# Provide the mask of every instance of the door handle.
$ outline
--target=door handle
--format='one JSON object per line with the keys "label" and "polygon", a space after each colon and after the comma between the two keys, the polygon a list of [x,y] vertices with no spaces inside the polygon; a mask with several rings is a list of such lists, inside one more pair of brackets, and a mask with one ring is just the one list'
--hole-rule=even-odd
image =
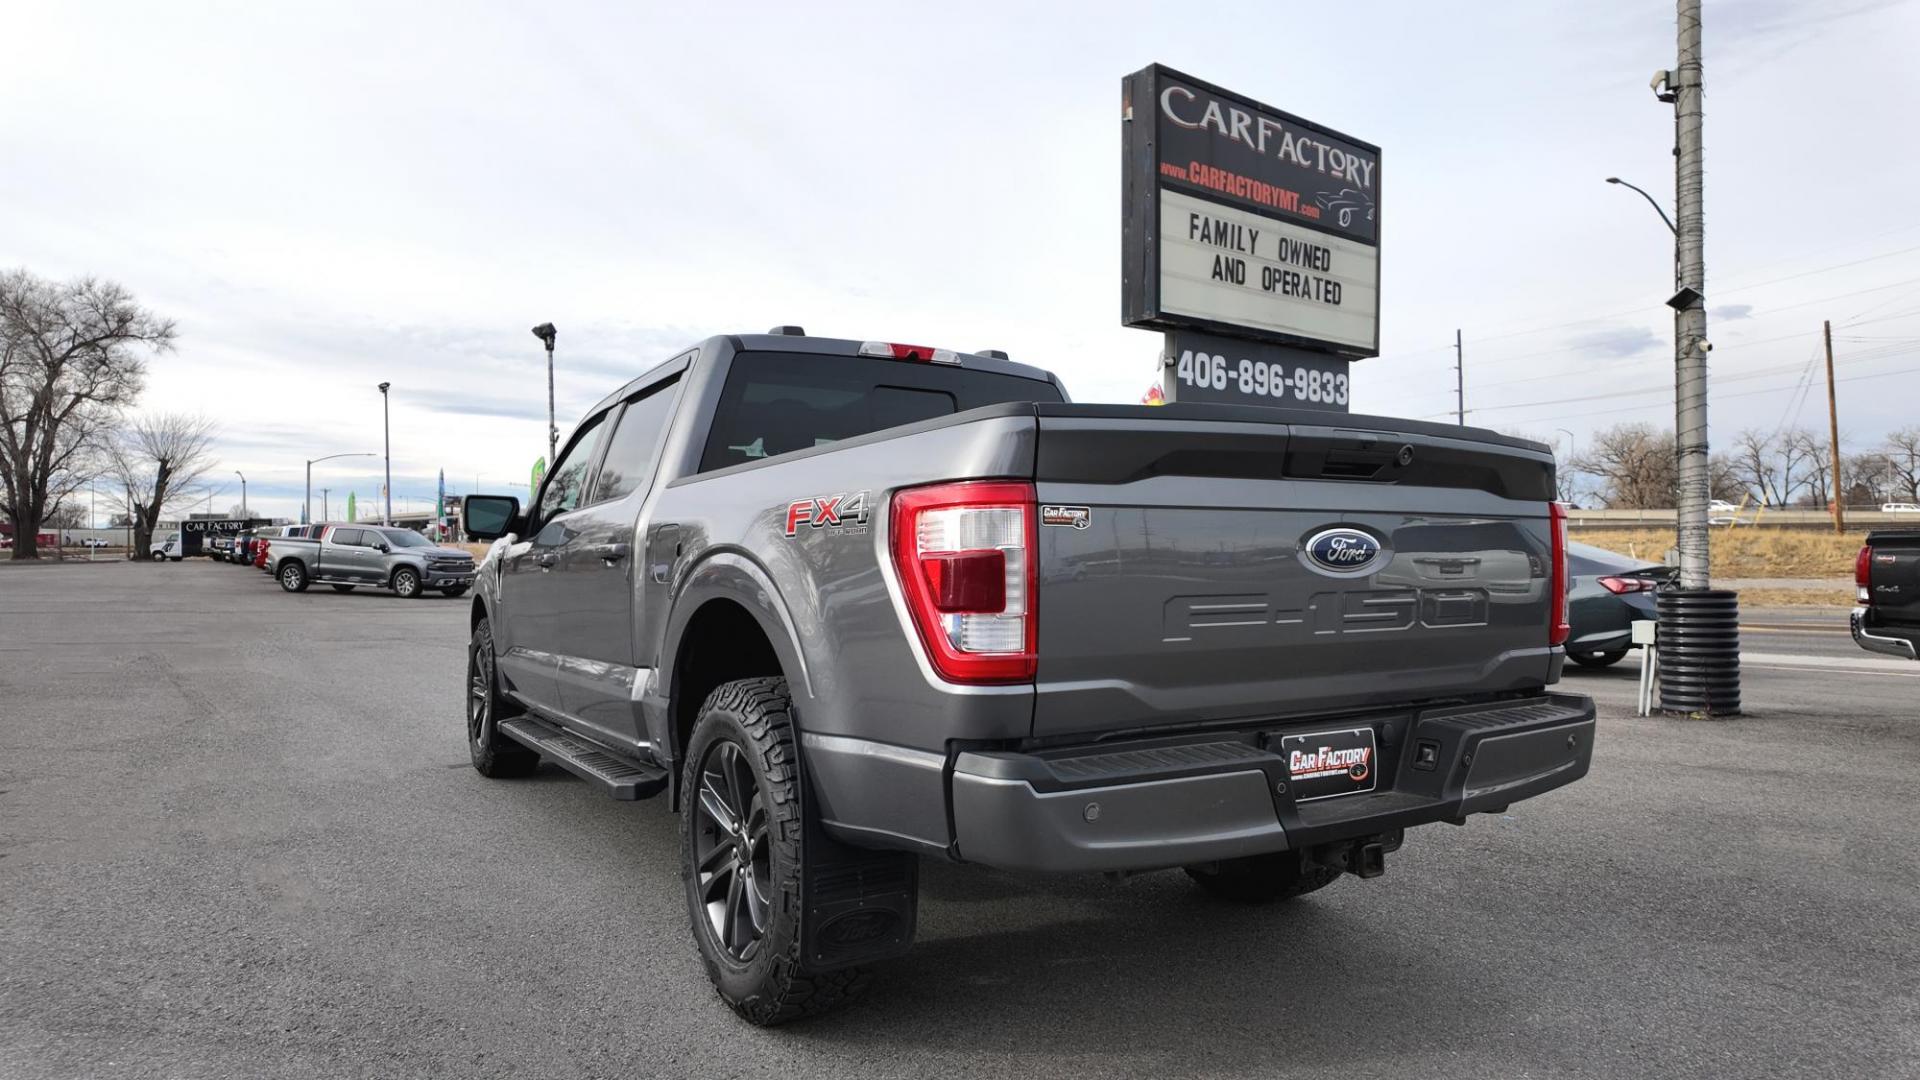
{"label": "door handle", "polygon": [[588,551],[592,554],[610,563],[625,559],[630,554],[630,544],[623,542],[597,544],[589,546]]}

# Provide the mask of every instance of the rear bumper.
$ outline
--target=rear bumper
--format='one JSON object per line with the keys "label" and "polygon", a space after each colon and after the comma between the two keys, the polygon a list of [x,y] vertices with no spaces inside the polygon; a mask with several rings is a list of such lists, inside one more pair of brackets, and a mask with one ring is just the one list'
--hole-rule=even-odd
{"label": "rear bumper", "polygon": [[[1582,696],[1552,694],[1489,706],[1441,708],[1339,720],[1334,726],[1371,723],[1375,728],[1383,784],[1376,792],[1294,803],[1284,758],[1266,747],[1281,731],[1229,734],[1029,753],[961,752],[955,760],[951,783],[953,837],[959,859],[1012,870],[1060,872],[1153,869],[1332,843],[1493,811],[1577,780],[1589,770],[1595,726],[1594,705]],[[1287,732],[1330,725],[1287,724]]]}
{"label": "rear bumper", "polygon": [[1878,632],[1867,625],[1868,608],[1855,607],[1850,614],[1850,626],[1852,637],[1860,647],[1866,650],[1900,657],[1911,660],[1920,659],[1914,641],[1907,637],[1895,636],[1885,632]]}

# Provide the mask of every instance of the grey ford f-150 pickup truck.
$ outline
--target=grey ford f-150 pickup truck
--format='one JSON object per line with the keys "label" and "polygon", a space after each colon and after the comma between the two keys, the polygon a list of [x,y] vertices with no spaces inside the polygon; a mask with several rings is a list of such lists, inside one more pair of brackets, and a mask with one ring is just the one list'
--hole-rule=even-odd
{"label": "grey ford f-150 pickup truck", "polygon": [[625,799],[665,792],[681,816],[681,858],[693,935],[719,994],[747,1019],[766,1024],[828,1009],[862,985],[861,965],[906,951],[914,931],[920,856],[1022,871],[1139,871],[1181,867],[1205,890],[1235,900],[1276,900],[1320,889],[1345,872],[1376,877],[1408,827],[1501,810],[1585,775],[1596,726],[1589,699],[1547,691],[1561,673],[1567,631],[1565,530],[1547,447],[1485,431],[1387,418],[1244,407],[1072,405],[1053,375],[991,355],[812,337],[784,329],[705,340],[607,396],[575,428],[529,508],[506,496],[470,496],[463,520],[469,534],[492,541],[472,600],[467,723],[473,766],[489,778],[527,775],[542,755]]}

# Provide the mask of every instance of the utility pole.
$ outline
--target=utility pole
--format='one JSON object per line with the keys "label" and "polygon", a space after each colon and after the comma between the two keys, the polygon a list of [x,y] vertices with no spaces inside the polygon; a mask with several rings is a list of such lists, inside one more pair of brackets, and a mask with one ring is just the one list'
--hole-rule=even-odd
{"label": "utility pole", "polygon": [[322,520],[331,520],[328,498],[330,489],[323,487],[323,513]]}
{"label": "utility pole", "polygon": [[1710,589],[1708,504],[1710,493],[1707,393],[1707,332],[1704,296],[1703,137],[1703,85],[1700,0],[1677,0],[1678,65],[1664,78],[1676,112],[1676,294],[1669,303],[1675,308],[1678,541],[1681,589],[1692,591]]}
{"label": "utility pole", "polygon": [[1843,502],[1844,498],[1839,431],[1837,421],[1837,406],[1831,328],[1830,320],[1823,322],[1830,428],[1830,439],[1832,479],[1832,514],[1836,533],[1844,533],[1845,527]]}
{"label": "utility pole", "polygon": [[1661,101],[1673,104],[1675,117],[1675,291],[1668,303],[1674,311],[1675,349],[1678,587],[1661,589],[1657,595],[1660,707],[1665,714],[1726,716],[1740,713],[1738,598],[1734,591],[1711,589],[1708,511],[1711,489],[1708,432],[1707,338],[1704,261],[1703,90],[1701,0],[1677,0],[1677,66],[1654,75],[1653,86]]}
{"label": "utility pole", "polygon": [[1456,358],[1456,410],[1457,422],[1460,426],[1464,426],[1464,396],[1462,335],[1460,330],[1456,329],[1456,340],[1455,344]]}

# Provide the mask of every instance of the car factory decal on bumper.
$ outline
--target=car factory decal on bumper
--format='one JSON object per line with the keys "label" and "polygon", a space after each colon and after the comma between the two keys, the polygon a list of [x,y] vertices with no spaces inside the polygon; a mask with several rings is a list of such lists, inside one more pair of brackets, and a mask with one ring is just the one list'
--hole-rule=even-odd
{"label": "car factory decal on bumper", "polygon": [[1291,778],[1296,781],[1345,774],[1354,781],[1364,781],[1370,769],[1371,748],[1350,748],[1340,749],[1322,746],[1311,752],[1293,751],[1288,759]]}
{"label": "car factory decal on bumper", "polygon": [[1370,727],[1285,735],[1280,741],[1282,755],[1287,762],[1293,797],[1295,803],[1374,791],[1377,787],[1377,750],[1374,730]]}

